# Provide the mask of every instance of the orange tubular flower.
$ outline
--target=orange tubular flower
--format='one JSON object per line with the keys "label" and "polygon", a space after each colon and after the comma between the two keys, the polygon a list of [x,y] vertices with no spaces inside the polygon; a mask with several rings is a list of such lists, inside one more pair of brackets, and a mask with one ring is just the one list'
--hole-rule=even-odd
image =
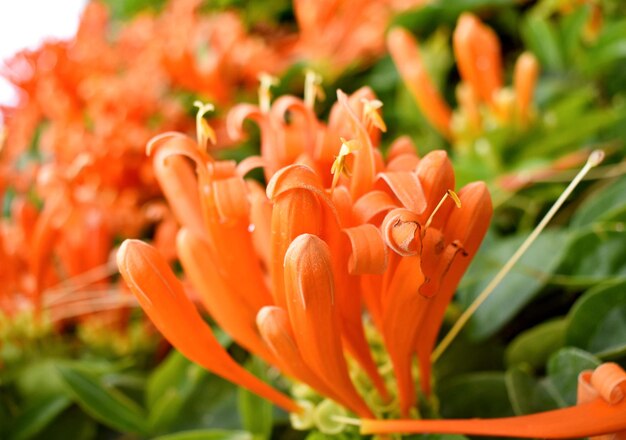
{"label": "orange tubular flower", "polygon": [[[417,400],[413,363],[419,359],[421,391],[428,395],[431,384],[429,358],[447,306],[462,275],[486,232],[493,207],[483,182],[469,184],[456,194],[453,168],[445,152],[435,150],[420,159],[410,141],[401,138],[393,144],[386,162],[378,149],[379,129],[385,128],[379,112],[381,104],[369,89],[362,89],[349,96],[340,91],[327,125],[320,121],[305,102],[295,97],[279,97],[272,106],[265,92],[260,107],[246,104],[235,107],[228,116],[229,131],[240,138],[245,118],[253,119],[261,128],[261,156],[248,158],[240,163],[213,160],[200,145],[184,135],[169,133],[155,138],[148,147],[159,181],[181,226],[176,246],[185,274],[208,312],[239,344],[312,389],[363,418],[407,416],[415,411]],[[290,411],[296,411],[294,403],[261,387],[242,372],[215,342],[162,257],[150,246],[133,241],[124,244],[117,259],[123,276],[152,320],[168,339],[188,357],[216,373],[261,394]],[[251,168],[263,166],[268,184],[265,192],[257,182],[243,178]],[[374,357],[368,335],[383,342],[387,352]],[[195,175],[188,166],[189,159],[196,167]],[[382,362],[393,368],[380,369]]]}
{"label": "orange tubular flower", "polygon": [[459,139],[467,133],[473,136],[482,132],[484,121],[496,120],[500,124],[516,123],[525,128],[532,116],[532,99],[539,72],[539,67],[536,57],[527,51],[518,58],[515,68],[512,91],[503,85],[503,68],[499,41],[495,32],[470,13],[465,13],[460,16],[452,38],[453,47],[458,69],[462,80],[457,87],[457,99],[459,107],[454,113],[434,86],[423,65],[417,42],[408,32],[397,28],[392,30],[388,35],[387,46],[394,62],[404,82],[427,119],[446,138]]}
{"label": "orange tubular flower", "polygon": [[494,419],[448,420],[362,420],[361,433],[366,434],[407,433],[438,433],[533,438],[575,438],[596,436],[597,439],[613,438],[620,439],[626,435],[626,372],[615,363],[601,364],[595,371],[586,371],[580,374],[578,386],[578,404],[572,407],[523,416]]}
{"label": "orange tubular flower", "polygon": [[446,137],[450,137],[450,125],[452,113],[449,107],[435,87],[426,70],[421,59],[417,42],[407,31],[397,28],[391,31],[387,38],[387,44],[392,58],[409,90],[431,124],[435,127]]}

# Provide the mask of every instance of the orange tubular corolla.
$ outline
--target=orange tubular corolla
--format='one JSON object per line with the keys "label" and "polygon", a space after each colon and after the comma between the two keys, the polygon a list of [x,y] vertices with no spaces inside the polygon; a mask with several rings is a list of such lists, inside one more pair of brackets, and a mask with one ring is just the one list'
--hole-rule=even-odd
{"label": "orange tubular corolla", "polygon": [[387,38],[387,45],[393,60],[398,69],[403,80],[410,92],[414,97],[424,115],[434,127],[446,137],[450,137],[450,125],[452,113],[448,105],[437,90],[423,64],[416,40],[406,31],[396,27],[389,34]]}
{"label": "orange tubular corolla", "polygon": [[182,285],[177,279],[161,255],[152,247],[138,240],[126,240],[122,245],[117,256],[118,267],[127,284],[139,301],[142,307],[159,330],[188,358],[224,378],[264,397],[286,410],[298,412],[299,408],[293,401],[252,375],[236,363],[214,337],[209,327],[203,320],[193,304],[186,296]]}
{"label": "orange tubular corolla", "polygon": [[615,363],[601,364],[595,371],[585,371],[579,376],[578,395],[578,402],[577,406],[528,415],[494,419],[419,420],[362,420],[361,425],[361,434],[418,433],[435,434],[439,433],[489,436],[556,439],[590,437],[619,439],[624,437],[626,426],[626,372]]}
{"label": "orange tubular corolla", "polygon": [[[239,163],[213,160],[193,139],[170,133],[157,138],[149,146],[164,191],[182,228],[177,237],[177,252],[186,275],[199,298],[216,323],[246,349],[359,416],[368,419],[390,410],[408,417],[418,401],[414,373],[415,359],[419,360],[422,393],[430,392],[430,366],[426,363],[452,294],[484,235],[491,215],[490,199],[483,183],[469,184],[456,195],[453,169],[445,152],[435,151],[420,158],[411,142],[404,137],[393,143],[387,163],[378,150],[379,110],[382,105],[366,87],[349,96],[340,91],[326,126],[296,97],[279,97],[272,106],[266,99],[264,110],[252,105],[238,105],[228,116],[229,130],[240,138],[244,119],[253,119],[260,124],[262,142],[261,156]],[[297,409],[244,374],[217,344],[164,261],[153,248],[131,241],[123,246],[118,258],[123,276],[157,327],[184,354],[207,368],[253,390],[292,411]],[[254,167],[263,167],[268,183],[265,191],[260,184],[243,178]],[[372,354],[369,327],[384,345],[384,353]],[[380,369],[381,357],[390,361],[394,371]],[[375,325],[370,327],[364,307]]]}

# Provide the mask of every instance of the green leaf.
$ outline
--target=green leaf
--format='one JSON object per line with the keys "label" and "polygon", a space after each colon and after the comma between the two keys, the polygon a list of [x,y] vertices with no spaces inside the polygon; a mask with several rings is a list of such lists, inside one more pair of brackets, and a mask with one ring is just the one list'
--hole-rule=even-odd
{"label": "green leaf", "polygon": [[[270,402],[241,387],[238,390],[238,407],[243,427],[252,434],[255,439],[268,439],[271,434],[273,423],[273,407]],[[267,367],[259,358],[253,358],[248,363],[247,368],[250,372],[262,380],[266,381],[266,375]]]}
{"label": "green leaf", "polygon": [[202,368],[191,362],[178,352],[173,350],[168,357],[152,374],[149,378],[146,390],[146,399],[149,412],[149,424],[151,433],[168,432],[181,415],[181,409],[190,398],[202,379],[210,374]]}
{"label": "green leaf", "polygon": [[551,354],[563,347],[565,339],[565,331],[567,323],[566,319],[557,319],[540,324],[521,333],[511,342],[507,348],[505,356],[507,365],[512,366],[522,364],[526,364],[530,366],[534,369],[540,369],[544,367]]}
{"label": "green leaf", "polygon": [[253,440],[249,432],[242,431],[216,430],[201,430],[185,431],[156,437],[152,440]]}
{"label": "green leaf", "polygon": [[606,221],[626,220],[626,177],[624,177],[604,185],[600,185],[596,187],[594,192],[589,195],[584,203],[578,208],[571,221],[571,227],[579,228],[590,225],[595,222]]}
{"label": "green leaf", "polygon": [[554,392],[553,394],[561,407],[576,405],[577,387],[577,380],[578,376],[583,370],[594,369],[601,363],[598,359],[589,353],[579,349],[570,347],[567,347],[560,350],[551,357],[548,363],[547,368],[549,383]]}
{"label": "green leaf", "polygon": [[[558,230],[550,230],[542,233],[526,253],[472,317],[469,322],[466,330],[469,337],[475,340],[482,340],[492,335],[508,322],[537,295],[554,270],[561,258],[565,233]],[[526,238],[525,234],[495,241],[489,246],[483,246],[471,266],[466,276],[466,285],[460,288],[458,294],[459,302],[467,308],[486,286]]]}
{"label": "green leaf", "polygon": [[581,231],[573,236],[569,240],[566,252],[559,269],[559,273],[571,277],[570,281],[579,284],[594,284],[610,278],[620,278],[626,276],[626,234],[618,228],[611,230],[608,225],[604,226]]}
{"label": "green leaf", "polygon": [[487,373],[474,373],[456,376],[438,384],[437,395],[441,403],[441,415],[445,418],[504,417],[514,415],[509,399],[503,373]]}
{"label": "green leaf", "polygon": [[522,368],[516,367],[509,369],[506,373],[505,380],[510,401],[516,415],[523,415],[546,411],[558,408],[558,401],[551,392],[549,384],[544,381],[539,381]]}
{"label": "green leaf", "polygon": [[64,391],[63,383],[56,368],[58,361],[51,359],[46,359],[30,363],[21,370],[16,378],[16,384],[21,395],[29,399],[37,400],[58,395]]}
{"label": "green leaf", "polygon": [[85,414],[79,407],[74,405],[65,411],[48,425],[45,428],[42,432],[37,435],[36,439],[47,440],[92,440],[96,438],[97,424],[94,420]]}
{"label": "green leaf", "polygon": [[22,440],[29,439],[41,432],[48,425],[61,413],[70,406],[71,401],[66,395],[59,395],[49,397],[26,409],[15,419],[13,428],[11,432],[11,440]]}
{"label": "green leaf", "polygon": [[569,314],[569,323],[566,333],[566,343],[585,349],[601,358],[613,358],[626,354],[626,280],[612,285],[602,285],[589,290],[576,303]]}
{"label": "green leaf", "polygon": [[542,67],[551,70],[563,70],[565,66],[564,54],[560,44],[558,33],[552,24],[548,20],[530,15],[522,24],[521,31],[525,44],[537,57]]}
{"label": "green leaf", "polygon": [[58,369],[67,388],[81,408],[93,417],[111,428],[124,432],[130,432],[143,435],[147,433],[146,416],[143,410],[134,402],[114,389],[109,389],[102,385],[97,377],[84,371],[79,367],[68,365],[58,365]]}

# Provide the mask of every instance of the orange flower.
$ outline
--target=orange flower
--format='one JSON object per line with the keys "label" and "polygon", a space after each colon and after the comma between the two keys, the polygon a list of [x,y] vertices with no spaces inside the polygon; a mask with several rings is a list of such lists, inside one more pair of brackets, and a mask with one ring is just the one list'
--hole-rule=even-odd
{"label": "orange flower", "polygon": [[[369,418],[390,413],[408,415],[417,403],[413,373],[414,358],[419,359],[421,390],[430,393],[430,356],[446,308],[461,277],[484,236],[491,216],[491,202],[484,183],[471,183],[455,194],[454,172],[445,152],[436,150],[420,158],[407,138],[395,141],[385,162],[379,151],[380,104],[369,89],[362,89],[349,97],[340,91],[328,124],[321,123],[304,101],[294,97],[281,97],[271,106],[266,95],[264,106],[239,105],[228,116],[229,130],[241,137],[243,120],[251,117],[261,128],[261,155],[240,162],[216,161],[192,139],[173,132],[157,137],[148,146],[158,180],[182,228],[178,235],[177,247],[182,266],[203,305],[216,322],[242,346],[361,417]],[[162,257],[150,246],[133,241],[125,243],[117,259],[123,276],[159,329],[184,354],[217,374],[256,391],[290,411],[295,411],[295,403],[261,388],[241,372],[214,341]],[[369,327],[383,343],[394,374],[380,372],[364,328]],[[243,178],[251,168],[263,166],[268,184],[265,192],[257,182]],[[196,166],[195,175],[187,160]]]}
{"label": "orange flower", "polygon": [[539,66],[535,56],[528,52],[523,53],[518,59],[515,68],[513,83],[514,92],[504,86],[502,61],[499,41],[495,32],[470,13],[465,13],[460,16],[453,35],[453,47],[457,65],[462,81],[457,88],[457,98],[459,106],[454,115],[443,98],[435,87],[425,68],[421,59],[417,42],[408,32],[397,28],[392,30],[388,35],[387,46],[403,80],[427,119],[444,137],[456,139],[463,137],[467,131],[473,135],[482,132],[484,120],[495,120],[500,124],[517,123],[523,127],[527,125],[532,115],[532,99],[539,71]]}
{"label": "orange flower", "polygon": [[580,374],[578,384],[578,402],[576,406],[536,414],[498,419],[442,420],[362,420],[361,433],[366,434],[409,433],[438,433],[533,438],[571,438],[590,437],[598,439],[621,439],[626,435],[626,372],[613,362],[600,365],[595,371],[586,371]]}

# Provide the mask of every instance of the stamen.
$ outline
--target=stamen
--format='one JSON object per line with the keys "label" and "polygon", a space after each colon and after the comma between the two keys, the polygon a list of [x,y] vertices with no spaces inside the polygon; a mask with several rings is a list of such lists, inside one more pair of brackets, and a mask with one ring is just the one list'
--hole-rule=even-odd
{"label": "stamen", "polygon": [[329,417],[334,421],[348,425],[357,426],[361,427],[361,423],[360,419],[353,418],[345,416],[337,415],[333,415]]}
{"label": "stamen", "polygon": [[363,118],[367,129],[369,130],[371,126],[375,126],[383,132],[386,132],[387,128],[385,123],[378,111],[383,105],[382,101],[375,99],[371,100],[364,98],[360,101],[363,103]]}
{"label": "stamen", "polygon": [[280,83],[278,78],[267,73],[264,72],[259,74],[258,78],[260,82],[259,91],[258,89],[259,106],[260,110],[264,113],[269,113],[271,106],[271,87],[276,86]]}
{"label": "stamen", "polygon": [[199,109],[196,115],[196,130],[198,146],[204,151],[207,149],[209,140],[213,146],[216,144],[216,135],[214,130],[204,118],[207,113],[215,110],[214,104],[208,103],[203,103],[197,100],[192,104]]}
{"label": "stamen", "polygon": [[350,177],[350,171],[347,167],[346,162],[346,157],[352,153],[360,148],[361,146],[358,140],[354,139],[348,141],[344,138],[340,138],[342,144],[340,150],[333,163],[331,169],[331,174],[333,174],[333,179],[331,187],[331,194],[332,194],[341,174],[343,173]]}
{"label": "stamen", "polygon": [[429,217],[426,222],[422,230],[422,235],[423,235],[432,222],[435,216],[438,211],[443,205],[443,204],[448,197],[452,199],[455,204],[457,208],[461,208],[461,202],[457,194],[452,190],[448,189],[444,195],[438,203]]}
{"label": "stamen", "polygon": [[305,84],[304,95],[305,105],[311,109],[314,109],[316,99],[325,100],[325,92],[321,86],[322,82],[322,78],[321,75],[311,69],[305,69]]}
{"label": "stamen", "polygon": [[563,192],[540,222],[514,254],[468,308],[464,312],[434,351],[431,358],[433,364],[450,345],[455,338],[460,332],[475,312],[493,292],[496,288],[533,243],[588,172],[594,167],[601,163],[604,158],[604,152],[601,150],[595,150],[590,155],[587,161],[583,167]]}

